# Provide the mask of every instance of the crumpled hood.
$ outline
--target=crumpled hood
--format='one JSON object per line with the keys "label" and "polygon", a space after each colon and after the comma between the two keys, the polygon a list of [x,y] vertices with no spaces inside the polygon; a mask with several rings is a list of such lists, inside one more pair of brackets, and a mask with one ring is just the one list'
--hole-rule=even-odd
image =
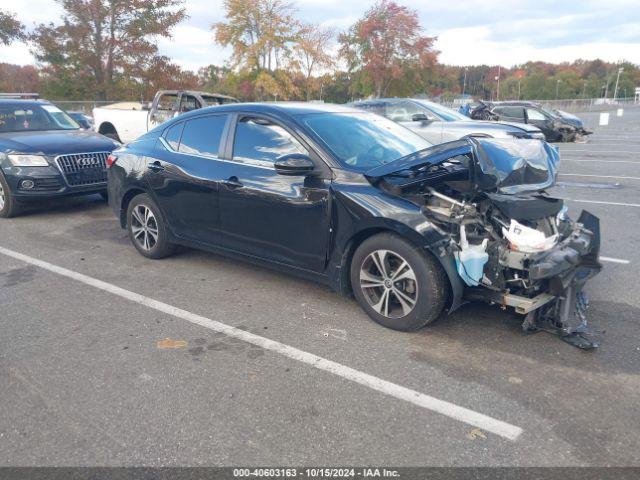
{"label": "crumpled hood", "polygon": [[[540,140],[480,138],[471,137],[464,139],[433,146],[372,169],[366,172],[365,176],[374,182],[386,176],[394,176],[394,186],[410,185],[415,186],[421,184],[432,186],[438,183],[443,176],[440,171],[447,160],[462,155],[471,156],[472,160],[468,168],[470,181],[481,191],[514,194],[543,190],[555,184],[558,172],[559,154],[557,150],[546,142]],[[459,165],[445,168],[460,169]],[[438,170],[438,174],[434,174],[434,170]]]}
{"label": "crumpled hood", "polygon": [[555,110],[555,112],[564,122],[577,127],[583,127],[584,125],[582,120],[578,117],[577,116],[570,113],[559,110]]}
{"label": "crumpled hood", "polygon": [[557,150],[546,142],[535,140],[524,140],[478,139],[476,149],[475,182],[480,190],[496,190],[500,193],[511,194],[543,190],[554,185],[557,177],[560,157]]}
{"label": "crumpled hood", "polygon": [[32,154],[42,154],[50,156],[87,152],[111,151],[120,145],[110,139],[94,132],[79,130],[49,130],[51,131],[28,132],[18,132],[0,133],[0,151]]}

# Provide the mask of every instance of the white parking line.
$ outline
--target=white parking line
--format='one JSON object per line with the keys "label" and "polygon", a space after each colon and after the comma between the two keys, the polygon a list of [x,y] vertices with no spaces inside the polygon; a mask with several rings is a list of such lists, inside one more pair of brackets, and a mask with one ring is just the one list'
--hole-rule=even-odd
{"label": "white parking line", "polygon": [[[584,144],[579,144],[580,147],[587,145],[591,147],[599,147],[597,146],[606,147],[617,147],[621,146],[620,143],[600,143],[591,142]],[[640,147],[640,143],[638,143],[623,141],[625,147]],[[566,151],[571,151],[575,149],[568,145],[566,146],[562,145],[559,149]]]}
{"label": "white parking line", "polygon": [[601,256],[598,258],[602,261],[613,263],[626,264],[630,264],[630,260],[621,259],[610,257]]}
{"label": "white parking line", "polygon": [[561,156],[561,162],[572,162],[599,163],[601,164],[614,163],[635,164],[640,165],[640,161],[622,160],[612,160],[590,159],[586,159],[568,158],[565,156]]}
{"label": "white parking line", "polygon": [[586,153],[584,152],[593,153],[597,153],[618,154],[640,154],[640,152],[636,151],[615,151],[611,150],[601,151],[595,151],[591,149],[567,149],[565,150],[561,150],[561,154],[565,154],[569,152],[573,152]]}
{"label": "white parking line", "polygon": [[640,180],[640,177],[626,176],[622,176],[600,175],[588,174],[566,173],[561,173],[558,175],[563,176],[586,177],[602,178],[617,179],[619,179]]}
{"label": "white parking line", "polygon": [[402,386],[299,349],[187,311],[71,270],[1,247],[0,253],[7,256],[107,292],[144,306],[173,316],[271,351],[321,370],[335,375],[398,399],[403,400],[426,409],[514,441],[524,432],[520,427],[501,421],[480,413]]}
{"label": "white parking line", "polygon": [[586,203],[598,204],[618,206],[640,207],[640,204],[629,203],[600,201],[590,200],[574,199],[562,197],[556,197],[568,201]]}

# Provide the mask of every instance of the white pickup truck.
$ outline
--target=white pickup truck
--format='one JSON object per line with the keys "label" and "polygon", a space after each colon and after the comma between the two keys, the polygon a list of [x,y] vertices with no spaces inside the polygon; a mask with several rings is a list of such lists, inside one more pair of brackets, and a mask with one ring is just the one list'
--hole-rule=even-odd
{"label": "white pickup truck", "polygon": [[209,106],[239,102],[235,98],[219,94],[194,91],[162,90],[157,92],[152,102],[148,103],[128,102],[117,103],[93,109],[94,128],[97,132],[123,143],[129,142],[159,125],[181,113]]}

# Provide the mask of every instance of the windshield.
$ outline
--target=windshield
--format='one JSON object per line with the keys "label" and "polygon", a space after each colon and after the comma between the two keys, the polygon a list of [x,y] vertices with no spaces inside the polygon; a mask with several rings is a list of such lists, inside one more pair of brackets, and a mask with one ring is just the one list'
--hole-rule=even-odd
{"label": "windshield", "polygon": [[311,114],[305,115],[302,120],[322,141],[344,166],[359,171],[364,171],[393,161],[415,152],[431,146],[429,142],[408,129],[386,118],[370,113],[333,113]]}
{"label": "windshield", "polygon": [[74,130],[80,128],[78,124],[62,110],[55,106],[45,104],[41,105],[31,104],[10,103],[8,104],[0,104],[0,133],[13,132],[56,130]]}
{"label": "windshield", "polygon": [[426,108],[445,121],[470,121],[471,119],[454,110],[444,106],[435,103],[422,100],[415,100],[420,104]]}
{"label": "windshield", "polygon": [[560,115],[547,109],[543,107],[540,107],[540,110],[545,113],[550,117],[555,119],[560,118]]}

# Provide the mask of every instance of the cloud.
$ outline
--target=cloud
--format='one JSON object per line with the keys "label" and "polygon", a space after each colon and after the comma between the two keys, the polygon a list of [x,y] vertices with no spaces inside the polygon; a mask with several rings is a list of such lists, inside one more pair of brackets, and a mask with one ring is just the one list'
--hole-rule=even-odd
{"label": "cloud", "polygon": [[[579,4],[554,0],[475,0],[451,1],[395,0],[399,3],[417,11],[425,34],[438,37],[437,48],[441,51],[440,62],[467,65],[482,63],[511,65],[533,60],[556,62],[598,58],[610,61],[627,60],[640,64],[640,11],[635,0],[582,0]],[[211,24],[224,19],[223,0],[186,0],[185,4],[189,18],[176,28],[171,39],[158,39],[159,51],[183,67],[194,70],[211,63],[222,65],[229,57],[230,50],[214,44]],[[296,0],[297,18],[308,23],[320,23],[339,32],[345,30],[371,7],[373,0]],[[50,0],[21,0],[10,7],[29,28],[40,22],[58,21],[61,11],[58,3]],[[0,61],[23,64],[34,63],[27,47],[20,43],[7,47],[0,47]]]}
{"label": "cloud", "polygon": [[210,29],[206,29],[186,24],[181,24],[176,27],[171,38],[158,37],[158,46],[161,53],[169,57],[183,68],[197,71],[200,67],[211,64],[215,64],[222,65],[226,59],[230,57],[230,50],[214,43],[214,37],[213,33]]}
{"label": "cloud", "polygon": [[511,66],[529,61],[542,61],[557,63],[579,59],[602,59],[614,62],[624,59],[636,63],[640,63],[640,45],[636,43],[589,42],[578,44],[559,44],[542,47],[527,43],[525,39],[516,39],[509,42],[494,40],[491,28],[483,26],[447,30],[440,35],[436,46],[441,52],[440,61],[449,64],[458,65],[481,64]]}

